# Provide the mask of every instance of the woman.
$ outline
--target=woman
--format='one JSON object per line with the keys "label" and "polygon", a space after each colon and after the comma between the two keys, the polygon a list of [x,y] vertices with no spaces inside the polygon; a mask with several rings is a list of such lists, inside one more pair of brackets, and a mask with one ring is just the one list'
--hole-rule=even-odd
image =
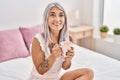
{"label": "woman", "polygon": [[34,63],[34,67],[31,75],[29,79],[30,80],[64,80],[92,80],[93,78],[93,74],[92,70],[88,69],[89,68],[84,68],[70,71],[66,72],[65,72],[61,74],[61,68],[65,69],[65,70],[70,68],[71,64],[71,59],[72,59],[74,55],[74,50],[72,46],[67,52],[65,57],[64,55],[63,57],[63,51],[60,46],[60,43],[64,41],[69,41],[69,37],[67,25],[67,21],[66,14],[64,10],[60,4],[56,3],[50,3],[46,8],[44,14],[43,32],[41,33],[37,33],[33,39],[32,44],[31,50],[33,62]]}

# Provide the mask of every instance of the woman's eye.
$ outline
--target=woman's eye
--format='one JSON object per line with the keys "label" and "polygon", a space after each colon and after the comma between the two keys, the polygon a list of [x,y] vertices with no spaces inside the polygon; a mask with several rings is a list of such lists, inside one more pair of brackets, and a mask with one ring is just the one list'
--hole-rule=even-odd
{"label": "woman's eye", "polygon": [[56,15],[52,13],[51,15],[50,13],[50,16],[54,16]]}
{"label": "woman's eye", "polygon": [[65,14],[62,14],[58,16],[62,17],[65,16],[63,15]]}

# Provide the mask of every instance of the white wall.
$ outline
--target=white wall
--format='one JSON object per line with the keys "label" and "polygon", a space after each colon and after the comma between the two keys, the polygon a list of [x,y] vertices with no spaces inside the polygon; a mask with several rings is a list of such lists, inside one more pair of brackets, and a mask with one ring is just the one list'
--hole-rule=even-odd
{"label": "white wall", "polygon": [[[8,29],[13,28],[17,28],[19,26],[29,26],[38,24],[42,23],[42,20],[44,9],[49,2],[53,2],[57,1],[58,2],[63,6],[66,11],[68,16],[69,16],[70,11],[77,10],[79,10],[79,18],[78,23],[81,24],[92,25],[93,21],[92,18],[93,20],[93,0],[74,0],[76,1],[72,0],[0,0],[0,30]],[[68,24],[70,20],[71,19],[68,19]]]}
{"label": "white wall", "polygon": [[47,4],[45,3],[49,3],[45,0],[0,0],[0,30],[3,29],[21,26],[27,26],[37,24],[41,22],[42,14],[42,10],[43,10],[45,5]]}
{"label": "white wall", "polygon": [[52,2],[56,1],[60,3],[61,3],[61,4],[65,9],[68,15],[69,11],[70,11],[74,9],[79,9],[80,11],[80,0],[75,0],[77,1],[71,0],[0,0],[0,30],[8,29],[12,28],[16,28],[20,26],[29,26],[38,24],[42,23],[42,20],[44,9],[48,3],[54,1]]}
{"label": "white wall", "polygon": [[80,8],[81,6],[81,24],[84,24],[92,26],[93,24],[93,1],[95,0],[79,0],[81,1],[80,6],[81,4]]}

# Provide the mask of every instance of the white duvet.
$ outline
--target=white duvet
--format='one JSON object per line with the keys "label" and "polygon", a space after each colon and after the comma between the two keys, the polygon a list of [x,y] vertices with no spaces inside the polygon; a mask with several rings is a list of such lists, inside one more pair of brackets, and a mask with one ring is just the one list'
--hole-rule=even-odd
{"label": "white duvet", "polygon": [[26,57],[28,58],[20,58],[11,60],[1,63],[0,64],[0,80],[27,80],[30,74],[30,72],[32,69],[33,64],[32,66],[32,61],[31,57]]}
{"label": "white duvet", "polygon": [[[94,80],[120,80],[120,61],[118,61],[109,57],[103,55],[99,53],[94,52],[84,48],[80,47],[76,45],[74,45],[75,51],[75,55],[73,59],[72,60],[72,65],[70,69],[75,69],[84,67],[88,67],[92,69],[93,69],[94,73]],[[7,61],[0,63],[0,80],[27,80],[29,76],[32,69],[33,64],[32,61],[31,56],[30,56],[26,58],[19,58]]]}

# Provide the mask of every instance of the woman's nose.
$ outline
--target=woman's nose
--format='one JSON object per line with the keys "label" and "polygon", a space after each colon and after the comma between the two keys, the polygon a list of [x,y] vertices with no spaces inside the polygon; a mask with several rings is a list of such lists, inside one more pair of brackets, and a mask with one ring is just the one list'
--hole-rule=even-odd
{"label": "woman's nose", "polygon": [[60,21],[60,17],[58,16],[56,16],[55,19],[56,22]]}

